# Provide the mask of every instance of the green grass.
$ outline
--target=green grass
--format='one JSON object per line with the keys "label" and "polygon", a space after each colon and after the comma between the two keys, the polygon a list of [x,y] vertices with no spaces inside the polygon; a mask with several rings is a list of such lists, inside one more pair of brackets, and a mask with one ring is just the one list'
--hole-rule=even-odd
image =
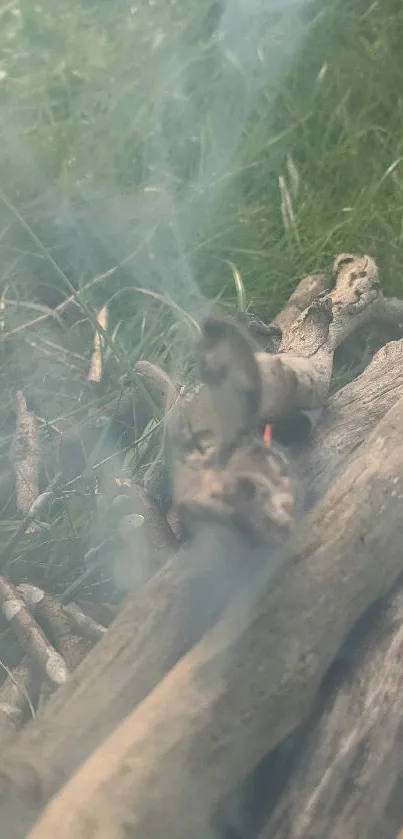
{"label": "green grass", "polygon": [[[279,3],[276,11],[264,0],[248,3],[253,15],[241,20],[242,3],[229,0],[230,15],[220,27],[220,3],[209,0],[113,0],[0,0],[0,293],[6,302],[2,331],[0,383],[2,389],[0,459],[5,469],[13,423],[15,389],[22,386],[41,418],[42,431],[73,424],[100,404],[83,391],[96,309],[108,301],[110,315],[103,401],[119,393],[119,379],[142,356],[183,371],[194,336],[191,320],[206,311],[209,300],[220,297],[228,305],[263,304],[274,311],[284,302],[299,276],[327,266],[339,250],[367,251],[378,260],[385,291],[402,295],[403,179],[403,8],[400,0]],[[31,550],[42,580],[49,563],[64,576],[68,555],[79,561],[72,547],[86,540],[88,509],[78,505],[63,514],[44,545],[43,537],[25,542],[13,566],[16,576],[32,573]],[[73,293],[75,304],[57,320],[49,319],[36,326],[23,326]],[[292,198],[293,221],[285,219],[280,183]],[[6,539],[12,525],[7,520],[0,527]]]}

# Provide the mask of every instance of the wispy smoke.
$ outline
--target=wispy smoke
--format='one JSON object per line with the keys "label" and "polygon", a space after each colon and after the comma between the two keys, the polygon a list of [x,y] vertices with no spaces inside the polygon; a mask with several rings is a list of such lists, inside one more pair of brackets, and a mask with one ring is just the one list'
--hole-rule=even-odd
{"label": "wispy smoke", "polygon": [[[70,197],[57,186],[47,183],[39,171],[35,171],[37,198],[28,210],[31,216],[56,244],[58,252],[75,277],[88,277],[125,258],[132,251],[135,255],[126,267],[127,277],[135,284],[166,292],[190,312],[199,312],[204,300],[193,273],[192,251],[198,248],[203,230],[216,212],[232,173],[247,126],[263,93],[268,108],[281,74],[295,56],[301,42],[303,29],[300,13],[308,0],[216,0],[207,12],[196,33],[184,25],[182,37],[175,40],[175,51],[160,50],[158,38],[149,57],[150,67],[160,80],[153,88],[152,117],[149,137],[141,164],[143,181],[137,189],[117,187],[109,173],[94,172],[79,178]],[[9,108],[2,121],[3,141],[9,144],[14,156],[31,175],[36,166],[31,154],[29,138],[21,139],[18,113]],[[128,68],[120,88],[117,81],[112,84],[111,95],[127,101],[127,117],[133,104],[129,91],[138,83],[135,67],[132,79]],[[99,144],[108,141],[100,135],[95,141]],[[140,162],[133,159],[133,168]],[[164,41],[164,31],[158,36]]]}
{"label": "wispy smoke", "polygon": [[[175,41],[175,51],[159,53],[157,44],[149,57],[150,64],[157,62],[159,79],[151,105],[152,119],[140,166],[141,176],[136,187],[123,188],[110,173],[80,173],[69,193],[57,183],[49,184],[41,171],[35,171],[35,196],[22,209],[66,271],[78,284],[134,254],[125,266],[125,283],[166,293],[185,310],[198,316],[209,306],[195,276],[193,253],[199,247],[203,231],[216,213],[232,175],[244,137],[262,95],[268,108],[274,99],[279,78],[296,55],[304,30],[300,14],[309,0],[215,0],[198,33],[184,27],[182,40]],[[280,557],[247,556],[232,535],[214,530],[208,538],[204,532],[185,559],[189,561],[188,607],[179,629],[189,646],[196,642],[240,589],[257,583],[251,568],[264,571],[260,582],[266,583]],[[23,137],[18,112],[10,108],[0,111],[2,142],[9,146],[11,157],[25,169],[31,181],[35,166],[28,136]],[[140,587],[148,576],[147,549],[141,542],[142,530],[138,527],[137,558],[129,552],[128,561],[138,562],[132,570]],[[116,276],[102,290],[106,297],[115,291]],[[138,81],[127,69],[125,80],[128,89]],[[130,573],[123,568],[123,585]],[[95,139],[98,144],[105,142],[102,135]],[[211,838],[219,835],[211,826]],[[115,95],[125,95],[115,87]],[[127,96],[128,113],[132,102]],[[21,365],[28,363],[20,356]]]}
{"label": "wispy smoke", "polygon": [[154,106],[154,127],[147,150],[144,189],[127,197],[116,195],[111,214],[101,202],[97,223],[112,236],[116,249],[119,236],[134,222],[146,245],[138,256],[134,272],[141,282],[168,293],[190,311],[199,312],[204,299],[193,277],[191,253],[208,219],[214,216],[228,181],[249,120],[263,91],[267,99],[274,98],[279,77],[295,54],[301,41],[303,26],[299,14],[306,0],[223,0],[214,7],[215,25],[209,37],[209,73],[203,64],[198,72],[189,59],[189,44],[184,39],[181,47],[161,69],[161,85]]}

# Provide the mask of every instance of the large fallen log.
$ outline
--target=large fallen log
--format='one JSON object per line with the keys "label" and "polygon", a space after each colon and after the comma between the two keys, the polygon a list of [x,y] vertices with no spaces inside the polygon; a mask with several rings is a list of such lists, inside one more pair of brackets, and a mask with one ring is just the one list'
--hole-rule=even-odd
{"label": "large fallen log", "polygon": [[403,398],[380,422],[339,479],[332,485],[306,522],[293,553],[259,591],[255,590],[231,607],[227,615],[176,666],[91,757],[51,803],[31,833],[29,839],[50,839],[55,835],[87,839],[89,828],[96,839],[120,839],[131,836],[147,839],[170,836],[180,839],[206,836],[213,811],[221,798],[243,778],[308,712],[326,670],[359,616],[374,600],[387,592],[402,571],[403,436]]}
{"label": "large fallen log", "polygon": [[403,594],[401,580],[391,596],[369,611],[341,651],[330,682],[324,686],[325,702],[317,702],[314,719],[310,720],[309,733],[302,730],[294,746],[295,771],[289,777],[285,790],[261,834],[261,839],[342,839],[360,837],[394,839],[403,820],[403,802],[392,811],[388,804],[397,780],[402,777],[403,763],[401,748],[403,729],[402,693],[403,675],[401,664],[403,649]]}

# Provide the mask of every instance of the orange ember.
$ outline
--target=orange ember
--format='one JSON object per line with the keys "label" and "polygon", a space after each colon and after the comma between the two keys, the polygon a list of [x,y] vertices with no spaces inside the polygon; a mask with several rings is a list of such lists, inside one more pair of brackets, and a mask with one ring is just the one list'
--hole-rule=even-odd
{"label": "orange ember", "polygon": [[265,444],[270,445],[272,440],[272,428],[270,424],[266,424],[264,430],[263,435],[263,439]]}

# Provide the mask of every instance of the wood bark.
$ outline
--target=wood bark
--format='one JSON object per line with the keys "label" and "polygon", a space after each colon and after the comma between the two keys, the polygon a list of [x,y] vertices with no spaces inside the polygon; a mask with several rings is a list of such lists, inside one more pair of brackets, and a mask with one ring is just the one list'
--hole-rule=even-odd
{"label": "wood bark", "polygon": [[[3,756],[0,772],[0,810],[10,832],[18,824],[16,836],[24,836],[27,824],[77,767],[133,708],[146,697],[148,693],[217,620],[233,596],[240,591],[250,577],[251,569],[245,562],[245,555],[231,534],[218,531],[208,537],[203,533],[202,544],[196,544],[191,553],[185,548],[171,558],[138,595],[129,597],[106,635],[71,676],[68,684],[51,698],[43,715],[21,732],[19,739]],[[31,807],[24,820],[23,802],[29,798]]]}
{"label": "wood bark", "polygon": [[363,442],[376,424],[403,394],[403,340],[390,342],[380,349],[363,373],[332,396],[326,404],[322,418],[313,435],[296,453],[296,462],[298,473],[306,495],[306,506],[311,507],[316,500],[321,497],[336,476],[343,471],[351,455]]}
{"label": "wood bark", "polygon": [[97,839],[119,839],[130,836],[149,839],[161,836],[206,837],[211,815],[219,801],[259,760],[299,723],[308,712],[327,668],[359,616],[394,584],[402,570],[401,545],[402,535],[403,402],[402,398],[381,421],[340,478],[332,485],[307,521],[294,551],[266,584],[232,606],[227,615],[172,670],[93,755],[52,802],[30,835],[30,839],[48,839],[55,835],[85,839],[89,825]]}
{"label": "wood bark", "polygon": [[261,834],[260,839],[345,839],[375,838],[394,839],[403,819],[403,804],[387,812],[387,806],[397,780],[401,778],[403,767],[402,753],[403,717],[401,705],[403,678],[401,663],[403,652],[403,592],[401,580],[390,596],[371,610],[342,649],[332,676],[333,684],[326,685],[325,701],[317,703],[315,718],[311,721],[309,733],[301,731],[299,748],[295,749],[295,771],[289,779],[284,792]]}
{"label": "wood bark", "polygon": [[330,290],[332,283],[331,277],[324,273],[319,273],[304,277],[298,284],[295,290],[290,296],[286,305],[274,318],[273,324],[278,327],[284,332],[291,326],[302,312],[321,294]]}

